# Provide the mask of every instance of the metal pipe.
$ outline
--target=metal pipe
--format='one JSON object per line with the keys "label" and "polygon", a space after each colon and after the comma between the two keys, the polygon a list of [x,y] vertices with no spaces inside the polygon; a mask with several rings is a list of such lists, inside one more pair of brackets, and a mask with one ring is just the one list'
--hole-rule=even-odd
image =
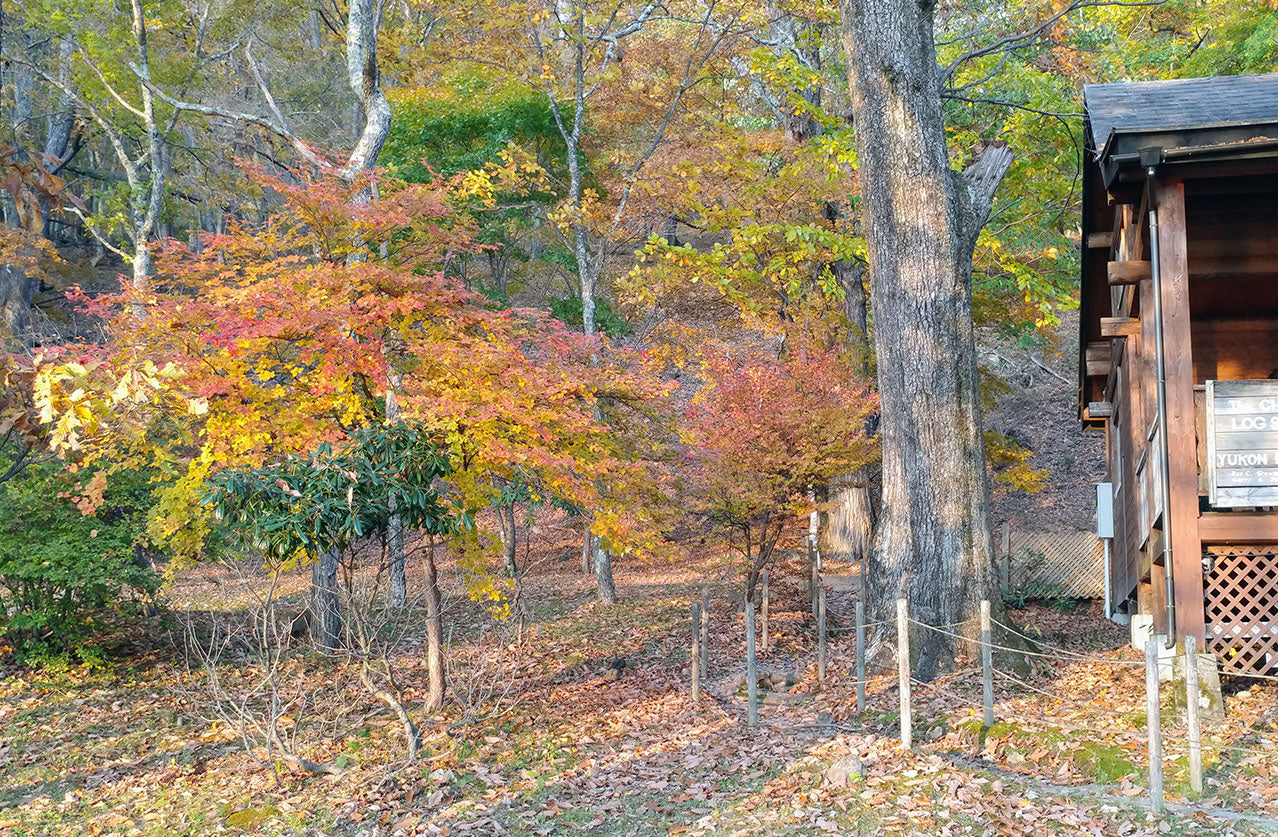
{"label": "metal pipe", "polygon": [[1147,167],[1147,187],[1150,191],[1149,211],[1150,257],[1154,310],[1158,426],[1159,430],[1160,488],[1162,499],[1165,584],[1166,648],[1174,647],[1176,641],[1175,598],[1172,517],[1170,508],[1171,494],[1169,468],[1170,462],[1168,432],[1163,314],[1159,232],[1157,209],[1153,199],[1155,167]]}
{"label": "metal pipe", "polygon": [[1111,586],[1111,547],[1109,538],[1103,538],[1104,554],[1104,617],[1109,620],[1113,614],[1111,602],[1112,595]]}

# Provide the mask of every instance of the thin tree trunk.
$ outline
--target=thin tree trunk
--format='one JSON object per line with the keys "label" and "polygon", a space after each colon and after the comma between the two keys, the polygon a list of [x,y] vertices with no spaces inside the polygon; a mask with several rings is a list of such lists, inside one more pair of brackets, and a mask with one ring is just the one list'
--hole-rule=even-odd
{"label": "thin tree trunk", "polygon": [[404,542],[405,530],[402,517],[396,512],[397,497],[393,492],[389,499],[390,515],[387,526],[387,561],[389,580],[390,606],[400,610],[407,606],[407,593]]}
{"label": "thin tree trunk", "polygon": [[582,556],[582,573],[589,574],[593,572],[593,536],[589,528],[589,521],[587,521],[586,528],[583,536],[581,558]]}
{"label": "thin tree trunk", "polygon": [[338,575],[339,557],[336,550],[328,550],[319,555],[312,566],[310,630],[313,642],[319,647],[327,651],[334,651],[341,647],[343,628],[338,592]]}
{"label": "thin tree trunk", "polygon": [[512,502],[503,504],[499,503],[496,508],[503,549],[504,567],[507,574],[513,578],[517,573],[517,549],[516,526],[515,504]]}
{"label": "thin tree trunk", "polygon": [[[387,565],[389,580],[391,608],[401,609],[407,606],[407,593],[404,542],[405,530],[403,520],[397,511],[398,497],[393,491],[388,499],[390,513],[387,525]],[[387,347],[384,351],[388,366],[388,385],[384,400],[386,424],[390,426],[399,420],[399,410],[397,396],[402,384],[402,374],[395,364],[395,353]]]}
{"label": "thin tree trunk", "polygon": [[439,587],[436,560],[436,543],[434,534],[428,534],[428,545],[425,564],[426,575],[425,582],[427,652],[428,674],[428,694],[424,710],[432,714],[442,709],[446,688],[442,618],[442,599]]}
{"label": "thin tree trunk", "polygon": [[610,556],[608,551],[603,547],[601,538],[593,537],[594,570],[598,591],[599,602],[609,605],[617,604],[617,595],[614,583]]}
{"label": "thin tree trunk", "polygon": [[[970,285],[971,256],[976,234],[987,216],[993,192],[1011,159],[1007,149],[987,149],[979,176],[965,177],[951,171],[948,160],[933,37],[933,3],[916,0],[842,0],[842,19],[859,164],[860,187],[871,280],[871,299],[882,420],[883,514],[873,544],[870,563],[870,605],[877,619],[889,618],[893,599],[905,597],[913,618],[932,625],[978,620],[980,602],[993,589],[988,508]],[[952,638],[933,631],[913,631],[909,641],[919,678],[930,679],[953,664],[955,649]]]}

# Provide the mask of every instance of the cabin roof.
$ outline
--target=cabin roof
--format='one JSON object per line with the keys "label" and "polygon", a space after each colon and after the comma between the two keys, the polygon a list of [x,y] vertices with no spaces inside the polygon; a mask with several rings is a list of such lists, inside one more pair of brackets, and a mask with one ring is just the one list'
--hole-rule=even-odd
{"label": "cabin roof", "polygon": [[1226,128],[1278,122],[1278,72],[1268,74],[1097,84],[1084,86],[1084,97],[1091,135],[1091,144],[1099,156],[1103,155],[1111,139],[1126,134],[1196,131],[1206,128]]}
{"label": "cabin roof", "polygon": [[1162,171],[1175,168],[1177,177],[1192,179],[1232,174],[1278,174],[1278,73],[1265,74],[1086,85],[1084,89],[1086,149],[1082,161],[1082,216],[1078,417],[1091,426],[1100,423],[1088,416],[1088,403],[1104,399],[1104,380],[1087,375],[1085,351],[1089,342],[1100,340],[1100,317],[1109,316],[1110,296],[1106,272],[1109,250],[1088,246],[1091,233],[1105,234],[1112,229],[1119,204],[1138,205],[1152,164]]}

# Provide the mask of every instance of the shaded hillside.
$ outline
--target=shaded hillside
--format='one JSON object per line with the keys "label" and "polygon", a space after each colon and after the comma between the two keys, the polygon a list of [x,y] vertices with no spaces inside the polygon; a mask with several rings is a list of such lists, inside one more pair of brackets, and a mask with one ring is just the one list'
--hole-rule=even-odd
{"label": "shaded hillside", "polygon": [[1105,445],[1103,433],[1082,430],[1077,418],[1077,312],[1069,312],[1056,330],[1057,346],[1029,352],[1006,342],[988,341],[980,347],[986,367],[997,370],[1010,389],[986,417],[986,427],[1006,435],[1035,452],[1034,467],[1046,470],[1046,487],[1035,495],[1012,491],[1002,484],[994,485],[991,521],[996,526],[1008,519],[1017,527],[1048,531],[1090,529],[1094,526],[1095,483],[1103,478]]}

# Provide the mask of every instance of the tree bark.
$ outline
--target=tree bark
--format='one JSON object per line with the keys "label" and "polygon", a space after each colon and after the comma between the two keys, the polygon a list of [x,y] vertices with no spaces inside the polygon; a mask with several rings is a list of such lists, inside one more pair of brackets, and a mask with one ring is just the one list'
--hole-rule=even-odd
{"label": "tree bark", "polygon": [[402,517],[396,512],[397,497],[393,492],[389,499],[390,515],[387,527],[387,560],[389,580],[389,595],[391,608],[402,609],[407,605],[407,596],[404,542],[405,529]]}
{"label": "tree bark", "polygon": [[[933,625],[979,620],[979,601],[992,592],[991,547],[970,282],[972,248],[989,211],[994,189],[1011,160],[1007,149],[995,149],[978,178],[953,173],[948,160],[933,37],[933,3],[916,0],[842,0],[842,20],[859,164],[860,187],[871,280],[870,291],[882,418],[883,511],[870,556],[869,602],[876,619],[890,618],[894,598],[907,598],[912,618]],[[954,639],[930,630],[911,631],[910,646],[917,676],[928,680],[954,664]]]}
{"label": "tree bark", "polygon": [[438,712],[443,706],[446,687],[446,679],[444,663],[443,629],[442,622],[442,600],[438,580],[438,572],[436,562],[436,543],[434,534],[428,534],[428,543],[425,565],[426,576],[425,582],[428,688],[425,710],[430,713]]}
{"label": "tree bark", "polygon": [[377,52],[377,8],[381,5],[373,0],[350,0],[346,36],[346,59],[348,83],[358,102],[363,114],[362,127],[343,174],[349,179],[362,171],[372,170],[389,133],[392,114],[387,100],[380,86],[380,76]]}
{"label": "tree bark", "polygon": [[313,642],[319,647],[327,651],[334,651],[341,647],[343,628],[338,592],[338,577],[339,556],[336,550],[329,550],[320,554],[312,566],[310,630]]}
{"label": "tree bark", "polygon": [[593,537],[594,572],[597,585],[599,602],[609,605],[617,604],[617,595],[613,578],[610,553],[604,547],[600,538]]}
{"label": "tree bark", "polygon": [[517,574],[517,549],[515,503],[498,503],[495,508],[499,522],[499,528],[502,542],[505,572],[512,578]]}

